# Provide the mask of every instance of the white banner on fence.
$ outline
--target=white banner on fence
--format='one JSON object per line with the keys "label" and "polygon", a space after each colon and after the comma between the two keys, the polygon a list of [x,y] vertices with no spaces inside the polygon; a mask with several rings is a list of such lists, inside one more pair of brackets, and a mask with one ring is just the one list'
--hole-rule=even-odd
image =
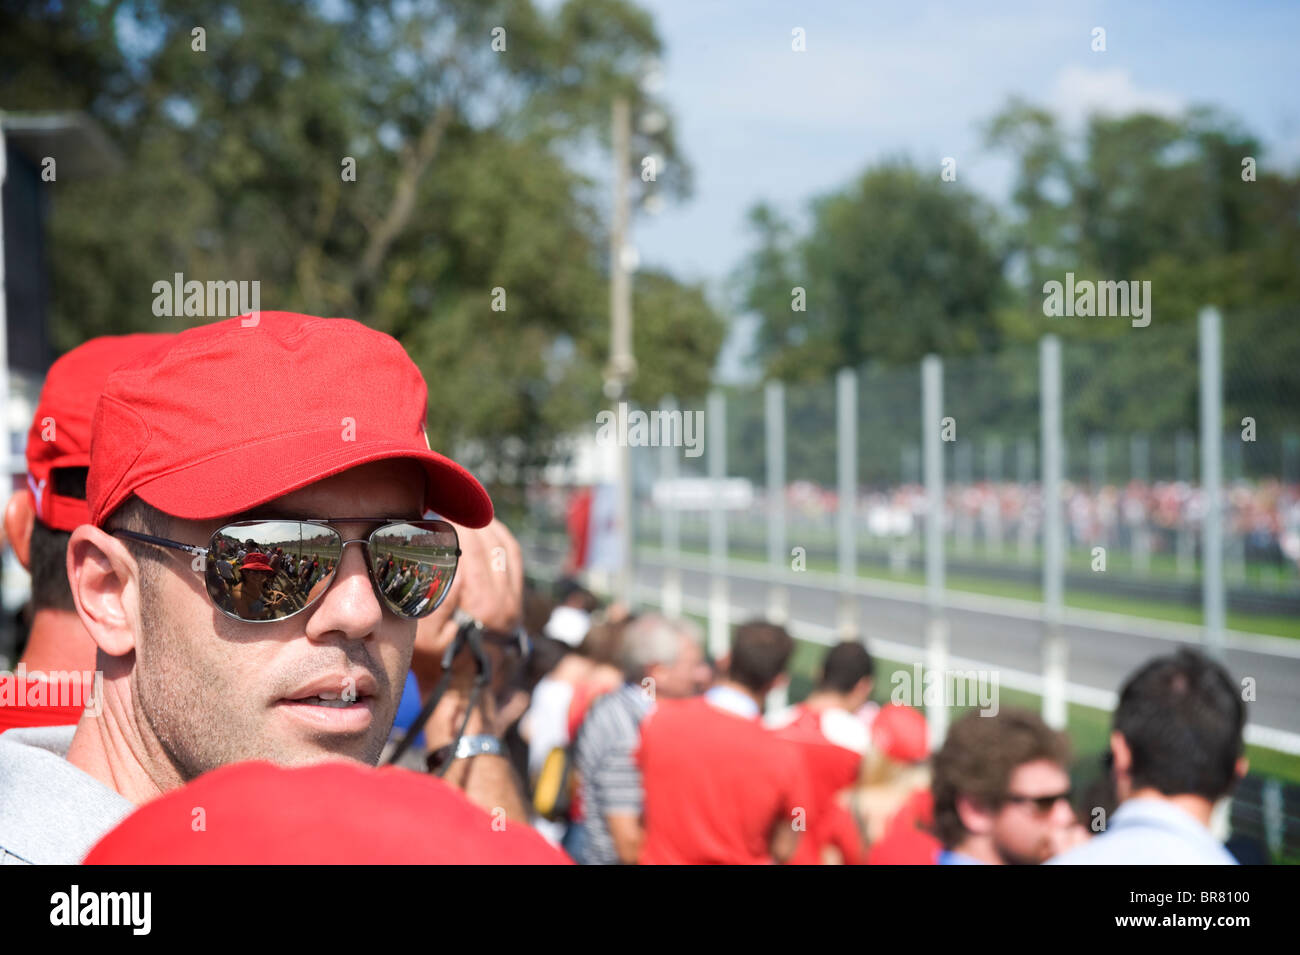
{"label": "white banner on fence", "polygon": [[662,510],[709,510],[715,505],[725,510],[743,510],[752,507],[754,496],[752,483],[748,479],[738,478],[718,480],[703,478],[680,478],[672,480],[661,480],[654,483],[652,493],[655,506]]}

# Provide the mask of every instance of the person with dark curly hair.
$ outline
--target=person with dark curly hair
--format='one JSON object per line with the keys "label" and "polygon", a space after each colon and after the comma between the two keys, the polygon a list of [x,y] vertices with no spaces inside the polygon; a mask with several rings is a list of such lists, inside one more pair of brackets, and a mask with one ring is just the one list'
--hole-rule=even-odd
{"label": "person with dark curly hair", "polygon": [[941,864],[1039,864],[1060,851],[1069,842],[1083,834],[1070,803],[1069,748],[1066,736],[1049,728],[1036,714],[1006,706],[992,717],[973,711],[955,723],[934,760],[932,784],[935,830],[943,846],[937,861]]}

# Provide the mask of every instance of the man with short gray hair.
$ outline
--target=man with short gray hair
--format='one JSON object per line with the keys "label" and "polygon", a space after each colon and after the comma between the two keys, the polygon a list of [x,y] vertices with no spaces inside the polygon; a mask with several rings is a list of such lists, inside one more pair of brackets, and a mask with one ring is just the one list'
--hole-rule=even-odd
{"label": "man with short gray hair", "polygon": [[620,660],[625,679],[624,686],[596,700],[581,727],[574,747],[575,764],[580,780],[586,842],[582,862],[589,864],[632,864],[638,860],[642,835],[641,817],[643,797],[641,775],[635,759],[641,721],[658,697],[675,698],[695,695],[707,685],[710,671],[701,654],[701,632],[693,623],[652,614],[636,618],[625,629]]}

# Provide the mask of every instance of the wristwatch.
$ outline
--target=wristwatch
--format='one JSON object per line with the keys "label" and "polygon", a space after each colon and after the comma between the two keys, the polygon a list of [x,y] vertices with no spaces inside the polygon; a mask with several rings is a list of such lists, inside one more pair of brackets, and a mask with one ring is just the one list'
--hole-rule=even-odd
{"label": "wristwatch", "polygon": [[465,759],[483,755],[504,755],[504,746],[498,738],[489,734],[476,734],[459,738],[454,748],[450,743],[426,754],[426,767],[431,772],[438,772],[455,759]]}
{"label": "wristwatch", "polygon": [[501,756],[504,752],[501,740],[495,736],[488,734],[476,734],[468,736],[461,737],[456,746],[453,757],[455,759],[471,758],[475,756],[488,755]]}

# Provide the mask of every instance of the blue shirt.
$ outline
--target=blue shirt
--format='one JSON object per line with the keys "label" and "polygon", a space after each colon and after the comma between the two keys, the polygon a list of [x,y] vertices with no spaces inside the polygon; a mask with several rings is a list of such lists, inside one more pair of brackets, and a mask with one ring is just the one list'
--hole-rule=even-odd
{"label": "blue shirt", "polygon": [[[400,739],[405,735],[405,731],[412,725],[424,705],[424,701],[421,697],[417,680],[413,672],[408,671],[402,696],[400,699],[391,734],[392,739]],[[412,742],[415,746],[423,748],[426,744],[423,730]]]}
{"label": "blue shirt", "polygon": [[1048,864],[1078,865],[1237,865],[1236,860],[1205,826],[1182,809],[1164,800],[1151,798],[1126,800],[1111,816],[1105,831],[1088,842],[1050,860]]}
{"label": "blue shirt", "polygon": [[705,700],[715,707],[746,719],[755,719],[759,717],[761,712],[760,708],[754,700],[742,692],[732,687],[719,685],[711,688],[704,695]]}
{"label": "blue shirt", "polygon": [[987,864],[980,860],[966,854],[952,850],[944,850],[939,851],[936,861],[938,865],[982,865]]}

